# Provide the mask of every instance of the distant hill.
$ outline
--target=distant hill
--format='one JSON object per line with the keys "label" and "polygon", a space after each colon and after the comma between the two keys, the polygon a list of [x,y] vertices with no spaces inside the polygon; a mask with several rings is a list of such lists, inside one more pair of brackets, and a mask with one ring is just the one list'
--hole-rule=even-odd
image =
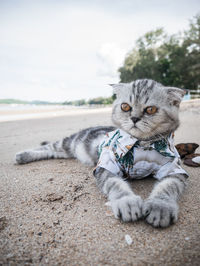
{"label": "distant hill", "polygon": [[75,106],[90,105],[108,105],[112,104],[115,98],[114,94],[110,97],[98,97],[91,99],[87,101],[85,99],[81,99],[73,101],[55,102],[42,101],[38,100],[30,101],[26,101],[15,99],[0,99],[0,104],[25,104],[44,105],[71,105]]}
{"label": "distant hill", "polygon": [[28,104],[43,105],[49,105],[61,104],[63,103],[58,103],[54,102],[56,103],[44,101],[35,100],[33,101],[26,101],[15,99],[0,99],[0,104]]}
{"label": "distant hill", "polygon": [[51,105],[60,104],[62,103],[57,103],[45,101],[34,100],[34,101],[29,102],[29,104],[43,105]]}
{"label": "distant hill", "polygon": [[24,101],[16,99],[0,99],[0,104],[29,104],[29,102],[28,101]]}

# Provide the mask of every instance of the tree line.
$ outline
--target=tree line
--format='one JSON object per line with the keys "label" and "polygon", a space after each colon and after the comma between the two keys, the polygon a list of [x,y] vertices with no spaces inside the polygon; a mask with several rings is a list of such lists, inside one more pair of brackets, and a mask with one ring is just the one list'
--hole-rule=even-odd
{"label": "tree line", "polygon": [[104,105],[108,105],[113,103],[114,99],[114,95],[110,97],[98,97],[91,99],[87,101],[83,99],[79,100],[71,101],[66,101],[62,104],[65,105],[72,105],[76,106],[89,105],[100,105],[100,104]]}

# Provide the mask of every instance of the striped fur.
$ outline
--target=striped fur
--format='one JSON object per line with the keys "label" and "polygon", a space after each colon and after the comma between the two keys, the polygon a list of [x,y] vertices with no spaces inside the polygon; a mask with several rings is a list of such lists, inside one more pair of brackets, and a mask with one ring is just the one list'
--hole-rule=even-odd
{"label": "striped fur", "polygon": [[[177,88],[165,87],[159,83],[151,80],[144,79],[129,83],[112,85],[115,93],[117,97],[113,105],[112,119],[115,125],[135,137],[141,140],[144,145],[150,141],[166,137],[177,129],[179,125],[178,110],[181,99],[184,94],[182,90]],[[127,182],[122,178],[114,175],[103,168],[97,167],[94,173],[97,185],[102,192],[108,197],[115,217],[121,219],[126,222],[129,221],[135,221],[143,217],[148,223],[155,227],[166,227],[177,220],[178,214],[178,206],[177,201],[184,190],[186,186],[185,176],[180,174],[173,176],[167,176],[156,184],[149,197],[144,201],[136,194],[132,190]],[[81,131],[54,143],[45,143],[36,149],[24,151],[16,154],[16,159],[17,163],[22,164],[44,159],[57,158],[78,158],[82,163],[93,166],[97,164],[98,158],[97,147],[101,142],[106,132],[114,131],[115,127],[93,127]],[[156,106],[158,111],[155,115],[149,116],[145,114],[144,109],[149,106]],[[121,109],[121,103],[128,103],[132,108],[130,112],[123,112]],[[137,122],[133,122],[133,117],[139,118]]]}
{"label": "striped fur", "polygon": [[29,163],[35,161],[47,159],[68,158],[76,158],[83,163],[88,165],[93,166],[97,163],[98,159],[98,147],[102,140],[106,132],[112,131],[116,128],[109,126],[111,127],[104,127],[98,126],[100,127],[93,127],[85,129],[81,131],[54,143],[43,142],[41,146],[35,149],[23,151],[16,154],[16,160],[18,164],[22,164]]}

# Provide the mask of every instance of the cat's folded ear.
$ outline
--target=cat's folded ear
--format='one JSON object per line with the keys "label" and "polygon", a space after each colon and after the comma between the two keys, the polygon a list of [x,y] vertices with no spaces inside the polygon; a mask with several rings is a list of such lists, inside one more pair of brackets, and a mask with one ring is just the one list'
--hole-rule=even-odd
{"label": "cat's folded ear", "polygon": [[120,94],[120,91],[121,93],[124,87],[125,87],[125,83],[119,83],[117,84],[109,84],[113,89],[113,94],[118,95]]}
{"label": "cat's folded ear", "polygon": [[170,103],[172,105],[179,107],[181,101],[186,92],[185,90],[179,88],[173,87],[167,87],[167,89],[166,87]]}

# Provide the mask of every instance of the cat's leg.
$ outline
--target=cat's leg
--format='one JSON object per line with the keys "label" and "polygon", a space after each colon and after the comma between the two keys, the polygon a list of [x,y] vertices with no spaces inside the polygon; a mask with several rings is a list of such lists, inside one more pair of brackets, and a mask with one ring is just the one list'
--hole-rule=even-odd
{"label": "cat's leg", "polygon": [[131,189],[127,182],[125,181],[120,177],[116,176],[105,169],[100,167],[96,167],[98,168],[94,171],[94,175],[96,179],[97,184],[100,189],[108,198],[111,204],[112,209],[114,214],[117,219],[121,219],[125,222],[138,220],[142,215],[142,209],[143,201],[140,196],[136,195]]}
{"label": "cat's leg", "polygon": [[155,227],[166,227],[173,223],[177,221],[178,217],[178,206],[177,202],[179,198],[183,192],[186,186],[186,179],[185,175],[181,174],[177,174],[173,176],[171,175],[166,177],[156,184],[149,197],[144,203],[143,208],[143,215],[148,223]]}
{"label": "cat's leg", "polygon": [[24,164],[29,163],[35,161],[47,159],[60,158],[69,158],[73,157],[71,153],[63,149],[63,141],[58,141],[54,143],[48,143],[40,146],[39,148],[26,150],[18,153],[16,155],[16,162],[19,164]]}

